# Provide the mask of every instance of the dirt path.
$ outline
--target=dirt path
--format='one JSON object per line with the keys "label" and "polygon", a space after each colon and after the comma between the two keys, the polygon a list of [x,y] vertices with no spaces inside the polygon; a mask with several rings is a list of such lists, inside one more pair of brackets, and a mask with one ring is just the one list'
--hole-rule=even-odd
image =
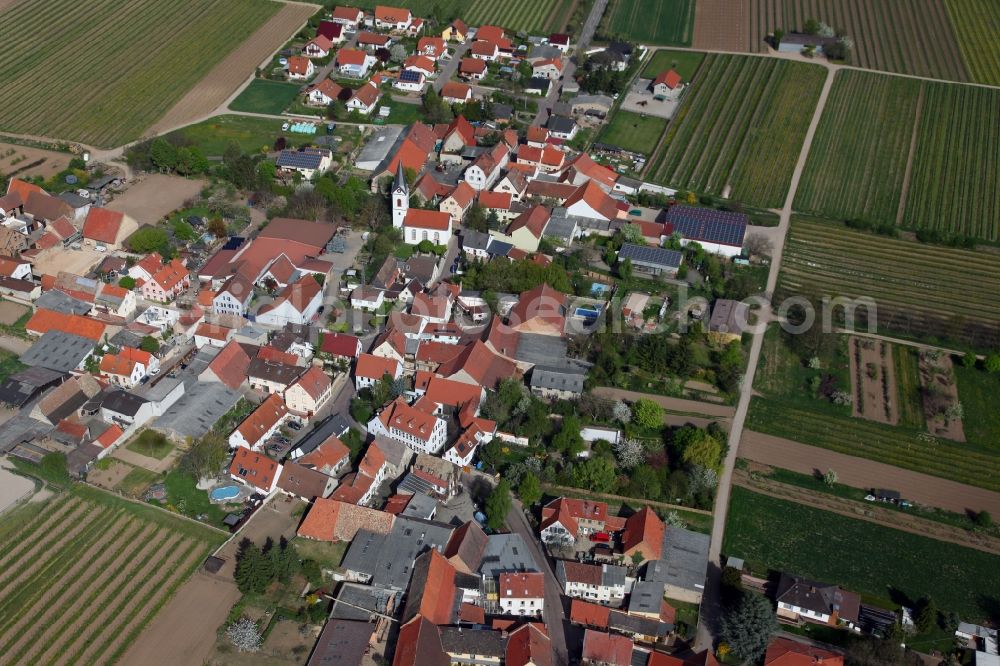
{"label": "dirt path", "polygon": [[924,505],[931,506],[958,513],[986,510],[993,515],[1000,515],[1000,493],[990,491],[873,461],[843,454],[777,437],[750,431],[745,431],[739,457],[805,474],[834,469],[841,483],[858,488],[887,488],[899,491],[903,497]]}
{"label": "dirt path", "polygon": [[912,169],[914,165],[920,125],[922,116],[925,97],[926,85],[922,84],[920,88],[917,104],[915,117],[907,161],[905,168],[898,211],[897,212],[896,223],[897,227],[902,227],[904,219],[911,179]]}
{"label": "dirt path", "polygon": [[130,605],[138,600],[145,600],[141,592],[158,580],[180,556],[182,546],[186,541],[180,534],[174,533],[153,552],[149,553],[150,557],[155,557],[158,570],[155,575],[147,576],[140,575],[130,578],[127,586],[105,604],[100,614],[93,613],[83,617],[85,627],[93,627],[93,631],[82,631],[74,636],[70,631],[66,634],[76,638],[68,647],[64,647],[61,655],[56,663],[93,663],[81,655],[81,651],[85,653],[91,653],[105,645],[104,638],[108,631],[119,628],[119,623],[127,621],[127,616],[117,610],[127,598]]}
{"label": "dirt path", "polygon": [[[114,594],[122,585],[120,581],[103,580],[101,592],[94,599],[78,599],[72,606],[74,621],[53,640],[47,644],[45,653],[36,660],[43,663],[79,640],[83,629],[101,609],[106,609]],[[135,541],[142,549],[132,561],[141,567],[164,546],[171,533],[165,528],[148,533],[143,533],[143,542]],[[114,576],[121,576],[123,571],[117,570],[112,572]],[[122,562],[124,558],[120,557],[116,563]],[[130,567],[127,573],[132,573]],[[126,559],[128,554],[123,553]]]}
{"label": "dirt path", "polygon": [[32,346],[32,342],[16,337],[8,335],[0,335],[0,349],[2,349],[18,355],[22,354]]}
{"label": "dirt path", "polygon": [[218,64],[165,114],[161,119],[145,132],[144,136],[154,136],[207,117],[223,107],[247,84],[259,65],[270,58],[293,35],[298,31],[319,7],[317,5],[288,1],[273,17]]}
{"label": "dirt path", "polygon": [[132,618],[124,627],[119,629],[116,638],[98,654],[99,658],[92,661],[85,653],[83,659],[85,663],[110,664],[115,653],[134,638],[133,633],[144,623],[148,621],[151,613],[155,613],[173,591],[171,583],[177,578],[182,576],[203,557],[203,549],[200,543],[191,541],[184,554],[173,560],[174,564],[168,570],[164,568],[158,580],[151,583],[159,586],[152,596],[148,596],[149,586],[134,597],[127,607],[123,609],[119,617]]}
{"label": "dirt path", "polygon": [[[108,576],[118,572],[113,565],[117,553],[131,551],[138,547],[140,542],[134,540],[143,525],[133,518],[112,540],[95,542],[79,559],[73,567],[65,572],[58,580],[49,581],[46,593],[34,601],[30,607],[26,607],[20,620],[9,628],[0,639],[0,650],[14,661],[24,661],[37,664],[33,653],[51,644],[44,635],[66,626],[59,621],[70,608],[71,604],[55,603],[58,599],[71,599],[78,603],[83,597],[87,587],[103,586]],[[30,649],[23,655],[19,654],[26,647]],[[70,617],[79,617],[78,611]],[[68,581],[69,585],[63,586],[64,581]],[[13,645],[8,644],[16,639]]]}
{"label": "dirt path", "polygon": [[771,497],[790,501],[852,518],[970,548],[993,554],[1000,554],[1000,539],[976,533],[910,514],[882,507],[872,503],[865,503],[774,481],[764,477],[753,479],[746,470],[737,470],[734,474],[734,484]]}
{"label": "dirt path", "polygon": [[62,533],[54,529],[63,523],[75,521],[80,519],[89,506],[82,501],[74,499],[69,501],[58,507],[42,524],[33,534],[43,534],[42,538],[37,541],[31,538],[20,540],[21,533],[13,537],[21,542],[0,560],[0,570],[6,571],[20,564],[21,560],[34,558],[47,546],[58,539]]}
{"label": "dirt path", "polygon": [[639,399],[647,399],[655,402],[665,409],[675,412],[682,412],[726,419],[731,419],[735,411],[735,407],[698,401],[644,393],[609,387],[598,387],[593,390],[594,395],[612,400],[620,400],[635,401]]}

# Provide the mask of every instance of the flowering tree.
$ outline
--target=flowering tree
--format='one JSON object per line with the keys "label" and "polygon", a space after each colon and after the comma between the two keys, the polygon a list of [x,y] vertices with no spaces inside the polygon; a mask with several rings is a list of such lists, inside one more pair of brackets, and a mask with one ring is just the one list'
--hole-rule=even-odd
{"label": "flowering tree", "polygon": [[255,622],[249,618],[242,617],[231,624],[230,624],[227,630],[227,636],[234,646],[241,652],[255,652],[259,651],[262,641],[261,634]]}
{"label": "flowering tree", "polygon": [[619,466],[624,469],[631,469],[636,467],[646,460],[646,452],[645,447],[641,441],[634,439],[624,439],[617,442],[614,446],[615,455]]}

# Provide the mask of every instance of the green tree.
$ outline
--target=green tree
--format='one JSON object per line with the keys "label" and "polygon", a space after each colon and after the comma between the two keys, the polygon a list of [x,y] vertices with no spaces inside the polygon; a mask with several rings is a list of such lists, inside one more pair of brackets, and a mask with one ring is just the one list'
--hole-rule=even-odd
{"label": "green tree", "polygon": [[264,557],[260,548],[255,545],[248,539],[244,539],[241,543],[237,558],[234,578],[241,593],[246,594],[260,594],[266,589],[269,579]]}
{"label": "green tree", "polygon": [[735,655],[747,662],[754,662],[764,654],[771,637],[778,629],[778,625],[774,609],[768,599],[761,595],[750,592],[744,592],[739,601],[723,614],[720,620],[720,639],[729,645]]}
{"label": "green tree", "polygon": [[993,525],[993,521],[991,515],[988,511],[984,510],[976,513],[975,515],[974,522],[977,527],[988,528]]}
{"label": "green tree", "polygon": [[619,263],[618,268],[618,272],[621,279],[626,282],[632,279],[633,269],[631,259],[627,258]]}
{"label": "green tree", "polygon": [[659,477],[655,469],[647,465],[641,465],[629,472],[629,495],[654,501],[661,499],[661,485]]}
{"label": "green tree", "polygon": [[130,276],[126,275],[119,280],[118,285],[123,288],[131,290],[136,286],[136,280]]}
{"label": "green tree", "polygon": [[135,232],[128,238],[127,243],[130,250],[137,253],[145,254],[155,251],[160,251],[162,255],[164,249],[169,249],[167,232],[162,227],[144,226]]}
{"label": "green tree", "polygon": [[917,603],[917,613],[914,619],[916,626],[921,633],[927,633],[933,630],[938,624],[938,612],[935,602],[929,597],[924,597]]}
{"label": "green tree", "polygon": [[510,485],[506,480],[501,480],[487,498],[485,505],[485,513],[487,517],[487,526],[494,531],[501,529],[511,508]]}
{"label": "green tree", "polygon": [[159,342],[153,337],[148,335],[143,337],[140,343],[140,349],[149,353],[154,354],[158,352],[160,348]]}
{"label": "green tree", "polygon": [[634,403],[633,408],[633,422],[640,427],[647,429],[654,429],[662,427],[663,423],[663,410],[658,404],[649,399],[641,398]]}
{"label": "green tree", "polygon": [[223,466],[228,458],[229,450],[227,435],[213,430],[194,442],[184,454],[180,463],[181,469],[197,479],[217,474]]}
{"label": "green tree", "polygon": [[45,480],[64,485],[69,483],[70,477],[68,469],[66,455],[60,452],[55,452],[44,455],[39,464],[40,470],[40,474]]}
{"label": "green tree", "polygon": [[564,417],[560,428],[552,440],[552,444],[553,448],[570,458],[576,457],[584,448],[584,442],[581,434],[582,426],[579,418],[574,415],[569,415]]}
{"label": "green tree", "polygon": [[601,493],[609,493],[615,490],[617,485],[617,475],[615,465],[613,460],[603,456],[596,456],[574,466],[572,474],[573,481],[575,486]]}
{"label": "green tree", "polygon": [[483,208],[477,202],[470,207],[463,222],[463,227],[477,231],[486,233],[489,229],[489,224]]}
{"label": "green tree", "polygon": [[150,157],[154,165],[162,170],[173,170],[177,167],[178,149],[164,138],[159,138],[153,141],[150,150]]}
{"label": "green tree", "polygon": [[688,465],[695,465],[711,469],[718,469],[721,463],[722,451],[722,444],[718,438],[714,437],[705,430],[690,426],[679,429],[674,436],[674,443],[681,452],[681,459]]}
{"label": "green tree", "polygon": [[221,216],[215,215],[208,221],[207,230],[217,238],[222,238],[228,235],[228,230],[224,221]]}
{"label": "green tree", "polygon": [[994,353],[985,357],[984,366],[987,371],[991,373],[1000,373],[1000,354]]}
{"label": "green tree", "polygon": [[522,502],[526,506],[531,506],[537,503],[542,497],[542,492],[539,479],[534,473],[527,473],[521,481],[518,487],[518,494]]}

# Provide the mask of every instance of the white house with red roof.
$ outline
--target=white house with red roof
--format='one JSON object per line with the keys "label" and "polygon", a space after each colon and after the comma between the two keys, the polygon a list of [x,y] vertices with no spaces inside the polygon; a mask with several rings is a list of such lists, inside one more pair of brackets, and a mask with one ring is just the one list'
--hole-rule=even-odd
{"label": "white house with red roof", "polygon": [[448,81],[442,88],[440,92],[442,99],[449,104],[463,104],[471,100],[473,95],[471,86],[455,82]]}
{"label": "white house with red roof", "polygon": [[159,368],[158,359],[150,353],[130,347],[122,347],[118,354],[106,354],[101,358],[100,367],[100,374],[111,383],[126,388],[131,388],[139,384],[142,379]]}
{"label": "white house with red roof", "polygon": [[248,415],[230,435],[228,441],[231,448],[241,447],[254,450],[260,448],[282,425],[288,419],[289,411],[280,395],[276,394],[271,394],[252,412]]}
{"label": "white house with red roof", "polygon": [[435,61],[443,56],[447,51],[446,41],[442,37],[424,36],[418,42],[416,52],[420,55],[428,57]]}
{"label": "white house with red roof", "polygon": [[163,265],[163,260],[161,255],[157,252],[152,252],[128,268],[127,275],[138,281],[149,281],[153,276]]}
{"label": "white house with red roof", "polygon": [[489,190],[499,178],[503,168],[510,162],[510,153],[506,145],[502,143],[498,143],[487,151],[480,155],[463,173],[463,179],[471,185],[477,191]]}
{"label": "white house with red roof", "polygon": [[287,63],[285,67],[286,76],[290,81],[310,79],[315,73],[315,66],[311,60],[304,56],[292,56],[287,59]]}
{"label": "white house with red roof", "polygon": [[318,281],[310,276],[306,276],[296,282],[288,285],[280,292],[274,301],[259,308],[256,315],[256,323],[266,326],[283,327],[290,323],[300,325],[306,324],[313,319],[322,303],[323,290]]}
{"label": "white house with red roof", "polygon": [[477,81],[485,78],[488,69],[488,65],[486,61],[476,58],[465,57],[461,59],[459,66],[459,76],[470,81]]}
{"label": "white house with red roof", "polygon": [[575,543],[576,539],[598,532],[603,532],[607,528],[608,510],[607,503],[561,497],[544,506],[542,510],[540,528],[540,539],[546,543]]}
{"label": "white house with red roof", "polygon": [[333,47],[333,41],[328,37],[324,35],[318,35],[306,43],[302,50],[303,55],[307,57],[323,58],[328,56]]}
{"label": "white house with red roof", "polygon": [[538,572],[509,572],[500,574],[498,586],[498,591],[500,608],[503,615],[524,616],[536,616],[541,614],[544,610],[545,579],[543,574]]}
{"label": "white house with red roof", "polygon": [[325,79],[319,83],[309,86],[306,90],[306,100],[309,104],[326,106],[338,100],[344,89],[339,85],[330,79]]}
{"label": "white house with red roof", "polygon": [[409,9],[379,5],[375,7],[373,23],[376,28],[386,30],[390,30],[405,31],[409,29],[414,19]]}
{"label": "white house with red roof", "polygon": [[138,228],[137,223],[131,218],[120,212],[98,207],[92,207],[88,213],[83,225],[82,235],[85,240],[111,248],[118,248],[125,239]]}
{"label": "white house with red roof", "polygon": [[564,69],[563,61],[559,58],[549,58],[535,61],[532,66],[532,76],[543,78],[550,80],[557,80],[562,76]]}
{"label": "white house with red roof", "polygon": [[618,203],[594,181],[589,181],[583,185],[569,198],[563,203],[569,215],[604,221],[616,220],[619,216]]}
{"label": "white house with red roof", "polygon": [[142,296],[147,300],[169,303],[190,287],[190,273],[181,259],[174,259],[159,268],[149,279],[143,283],[140,289]]}
{"label": "white house with red roof", "polygon": [[355,360],[360,356],[362,349],[361,339],[356,336],[348,334],[339,333],[323,332],[320,338],[319,352],[329,355],[334,360],[344,360],[349,362]]}
{"label": "white house with red roof", "polygon": [[381,435],[402,443],[418,453],[437,454],[444,448],[447,438],[447,426],[444,420],[432,414],[407,404],[404,398],[399,397],[368,423],[368,432],[376,436]]}
{"label": "white house with red roof", "polygon": [[282,470],[282,465],[262,454],[243,447],[237,449],[229,468],[231,478],[240,483],[249,486],[256,491],[264,495],[270,495],[275,489]]}
{"label": "white house with red roof", "polygon": [[332,384],[329,376],[318,367],[313,366],[304,373],[290,386],[286,389],[284,394],[285,404],[292,413],[302,417],[310,418],[320,410],[332,396]]}
{"label": "white house with red roof", "polygon": [[364,78],[372,67],[376,64],[377,60],[374,56],[359,49],[347,48],[343,48],[336,54],[336,63],[339,73],[345,76],[355,78]]}
{"label": "white house with red roof", "polygon": [[403,69],[420,73],[429,78],[435,74],[436,70],[434,59],[424,55],[413,55],[406,59],[403,65]]}
{"label": "white house with red roof", "polygon": [[372,386],[382,379],[387,374],[395,380],[402,376],[402,365],[397,360],[365,353],[359,356],[355,369],[355,384],[358,391]]}
{"label": "white house with red roof", "polygon": [[331,13],[331,21],[343,25],[352,30],[357,28],[364,18],[364,12],[360,9],[354,7],[340,6],[336,6]]}
{"label": "white house with red roof", "polygon": [[294,449],[291,453],[291,457],[299,464],[332,477],[336,476],[342,471],[348,468],[350,464],[350,450],[336,435],[332,435],[307,454],[303,454],[300,448]]}
{"label": "white house with red roof", "polygon": [[651,85],[652,92],[657,99],[674,101],[678,99],[684,88],[680,74],[674,70],[670,69],[659,74]]}
{"label": "white house with red roof", "polygon": [[374,82],[370,81],[356,90],[355,90],[346,104],[346,108],[350,111],[355,111],[363,115],[370,115],[381,97],[381,89]]}

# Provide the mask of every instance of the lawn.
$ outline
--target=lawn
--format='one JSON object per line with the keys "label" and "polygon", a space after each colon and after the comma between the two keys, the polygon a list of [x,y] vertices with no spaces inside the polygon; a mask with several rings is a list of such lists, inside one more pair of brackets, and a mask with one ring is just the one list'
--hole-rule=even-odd
{"label": "lawn", "polygon": [[660,50],[655,52],[648,62],[642,73],[643,78],[653,79],[662,72],[671,69],[676,70],[681,76],[683,81],[688,82],[693,80],[699,67],[705,58],[705,54],[698,52]]}
{"label": "lawn", "polygon": [[125,447],[129,450],[142,455],[162,460],[175,448],[161,433],[153,430],[145,430]]}
{"label": "lawn", "polygon": [[308,139],[281,132],[282,120],[232,115],[222,115],[172,132],[170,136],[178,138],[181,143],[197,146],[209,157],[221,157],[227,146],[235,142],[244,152],[255,153],[271,150],[278,136],[285,135],[290,146],[308,143]]}
{"label": "lawn", "polygon": [[785,403],[813,409],[820,409],[839,415],[850,416],[850,408],[835,406],[824,398],[819,398],[809,385],[819,379],[830,377],[835,390],[850,392],[849,359],[847,353],[847,335],[825,334],[824,342],[820,347],[820,351],[815,357],[819,364],[818,368],[811,368],[788,347],[786,336],[778,325],[771,324],[765,333],[761,359],[755,379],[755,388],[769,399],[779,399]]}
{"label": "lawn", "polygon": [[[211,69],[278,11],[280,4],[263,0],[136,0],[126,3],[110,0],[75,2],[68,0],[22,0],[0,14],[0,23],[4,28],[4,48],[0,56],[0,97],[7,101],[0,110],[0,124],[9,132],[74,140],[101,147],[113,147],[135,139],[169,109]],[[52,104],[53,88],[67,104]],[[39,49],[38,38],[44,31],[46,48]]]}
{"label": "lawn", "polygon": [[932,597],[941,610],[958,612],[967,621],[987,619],[996,607],[1000,585],[1000,559],[996,556],[757,494],[740,487],[733,487],[723,550],[725,554],[743,557],[754,571],[761,573],[771,570],[783,571],[841,585],[872,600],[889,600],[895,603],[911,603],[925,594]]}
{"label": "lawn", "polygon": [[316,561],[323,569],[338,569],[350,542],[320,542],[308,539],[297,538],[293,541],[297,552],[302,560],[310,559]]}
{"label": "lawn", "polygon": [[648,116],[627,111],[618,110],[614,115],[610,123],[604,126],[597,138],[598,142],[614,145],[627,150],[649,155],[655,147],[667,124],[665,119],[654,116]]}
{"label": "lawn", "polygon": [[280,114],[298,98],[301,88],[300,84],[262,79],[254,79],[246,89],[229,105],[229,109],[235,111],[258,113],[275,115]]}
{"label": "lawn", "polygon": [[116,489],[130,497],[138,497],[143,493],[155,482],[160,479],[160,475],[154,472],[139,467],[135,467],[117,484]]}
{"label": "lawn", "polygon": [[611,0],[600,25],[599,33],[604,37],[625,40],[642,44],[661,45],[690,46],[692,41],[695,11],[695,0]]}
{"label": "lawn", "polygon": [[0,350],[0,382],[4,381],[11,375],[23,370],[27,367],[19,361],[19,356],[5,350]]}
{"label": "lawn", "polygon": [[167,493],[166,508],[189,517],[203,516],[208,524],[220,527],[227,513],[220,505],[211,503],[207,491],[198,489],[193,477],[179,470],[172,470],[164,477],[163,482]]}
{"label": "lawn", "polygon": [[[0,651],[6,663],[115,663],[175,591],[226,537],[224,532],[205,528],[142,504],[131,502],[88,486],[78,484],[43,503],[28,503],[5,516],[5,524],[13,527],[1,547],[0,583],[9,591],[0,602]],[[31,621],[44,615],[49,622]]]}
{"label": "lawn", "polygon": [[958,384],[959,399],[964,408],[963,427],[967,437],[971,440],[985,442],[1000,443],[1000,412],[997,408],[997,399],[1000,394],[1000,376],[986,372],[981,368],[967,368],[956,362],[954,366]]}

